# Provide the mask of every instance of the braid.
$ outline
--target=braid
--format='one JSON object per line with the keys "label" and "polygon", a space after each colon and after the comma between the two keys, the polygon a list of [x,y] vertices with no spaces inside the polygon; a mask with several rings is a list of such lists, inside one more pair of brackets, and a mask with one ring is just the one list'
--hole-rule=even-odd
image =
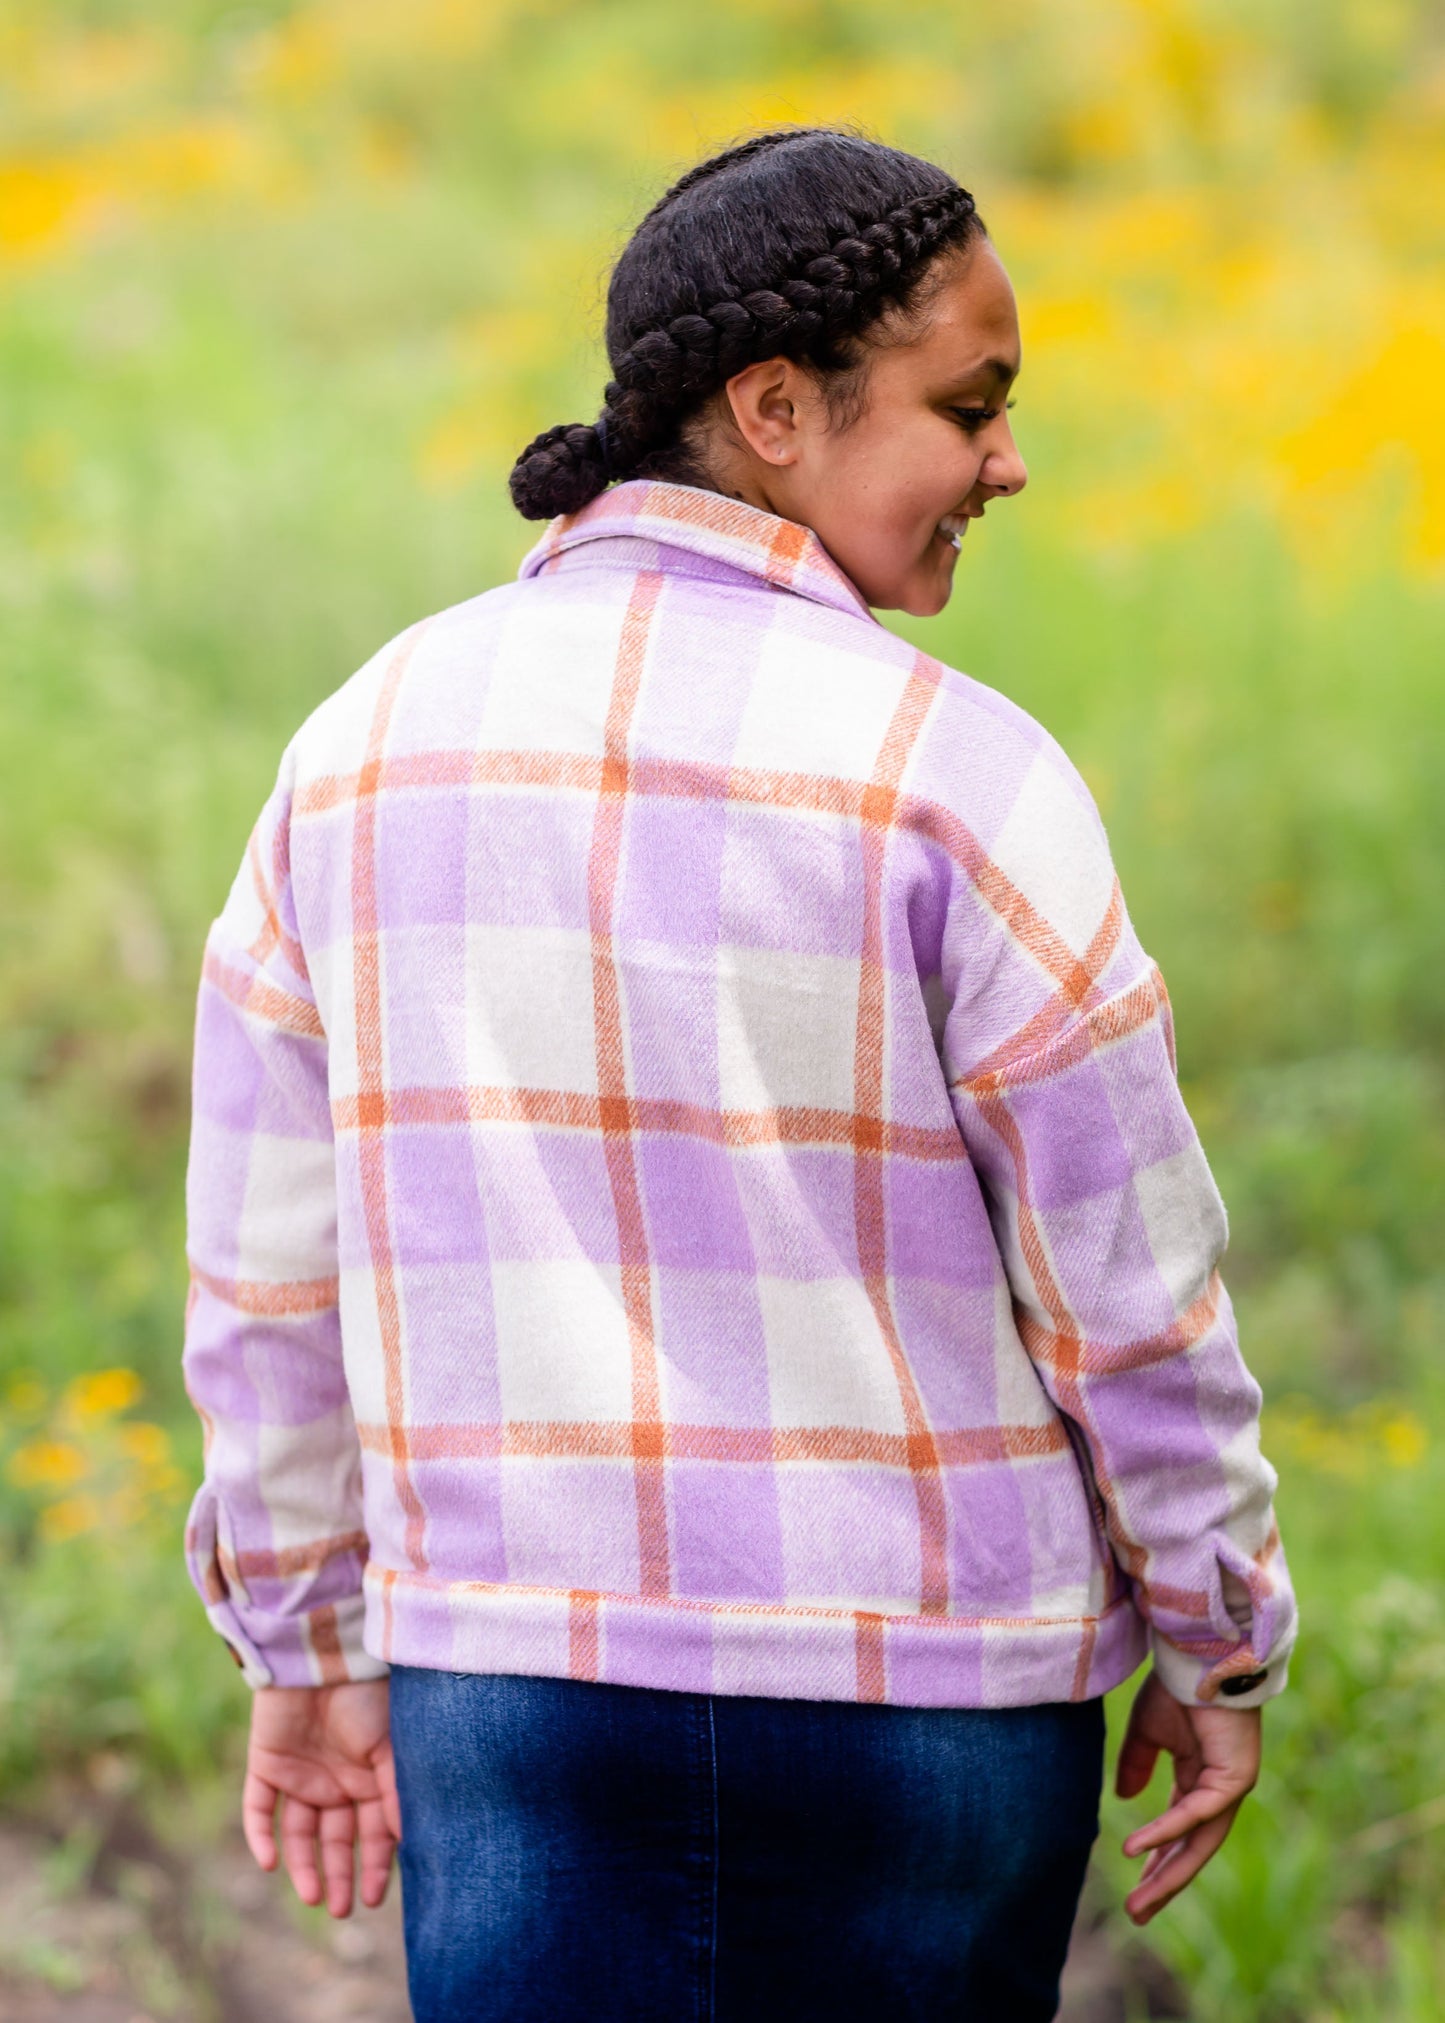
{"label": "braid", "polygon": [[885,217],[836,242],[829,250],[774,286],[711,305],[702,314],[678,316],[664,327],[648,332],[614,363],[615,379],[604,397],[610,400],[617,388],[646,390],[665,399],[725,380],[757,358],[856,328],[861,314],[876,308],[902,276],[917,269],[947,237],[956,236],[958,222],[975,214],[970,193],[956,187],[953,192],[931,193],[900,206]]}
{"label": "braid", "polygon": [[[983,234],[973,197],[941,170],[872,141],[824,129],[785,129],[759,135],[688,170],[646,214],[619,262],[609,294],[609,341],[614,375],[605,388],[602,424],[560,424],[537,436],[517,460],[509,483],[514,504],[527,519],[578,511],[612,479],[652,461],[651,475],[663,475],[658,459],[692,475],[692,461],[678,440],[679,424],[707,395],[756,360],[781,354],[806,360],[826,376],[849,366],[848,340],[858,337],[891,305],[904,307],[928,264],[945,248]],[[828,192],[843,229],[822,252],[802,250],[817,233],[806,212],[819,202],[814,188],[784,192],[804,215],[779,247],[765,243],[750,261],[740,239],[780,237],[772,215],[755,224],[762,201],[738,174],[761,157],[758,173],[780,181],[790,165],[806,164],[816,185],[821,167],[835,180],[846,166],[856,187]],[[618,288],[645,248],[657,271],[644,295],[671,295],[675,314],[622,315]],[[680,201],[704,182],[720,185],[704,209]],[[889,178],[913,184],[890,204],[877,201]],[[719,242],[720,257],[698,259],[694,249],[703,233]],[[737,285],[748,268],[768,276],[760,285]],[[691,254],[701,272],[679,274],[675,263]],[[636,332],[626,344],[614,342],[614,326]],[[731,287],[708,286],[710,264]],[[730,180],[741,185],[733,202],[725,200]],[[787,258],[787,241],[803,244]]]}

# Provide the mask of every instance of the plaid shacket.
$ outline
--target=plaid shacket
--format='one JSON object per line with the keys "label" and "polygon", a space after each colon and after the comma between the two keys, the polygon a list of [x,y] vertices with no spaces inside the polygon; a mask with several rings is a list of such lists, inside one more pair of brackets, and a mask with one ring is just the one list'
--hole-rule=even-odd
{"label": "plaid shacket", "polygon": [[705,490],[633,479],[550,524],[510,582],[409,628],[318,708],[293,738],[205,954],[196,1032],[184,1372],[207,1442],[186,1543],[192,1579],[254,1686],[379,1677],[390,1662],[716,1692],[970,1707],[1096,1696],[1151,1654],[1168,1690],[1189,1702],[1262,1668],[1266,1679],[1220,1705],[1253,1706],[1283,1686],[1296,1618],[1248,1374],[1218,1271],[1225,1215],[1177,1085],[1165,986],[1130,927],[1095,804],[1059,746],[1017,706],[889,633],[809,529]]}

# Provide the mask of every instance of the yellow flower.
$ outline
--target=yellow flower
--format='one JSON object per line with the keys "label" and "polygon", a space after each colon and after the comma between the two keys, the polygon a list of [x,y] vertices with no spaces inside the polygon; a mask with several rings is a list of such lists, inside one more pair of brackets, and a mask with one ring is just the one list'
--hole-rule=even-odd
{"label": "yellow flower", "polygon": [[126,1368],[116,1367],[93,1372],[75,1379],[66,1387],[65,1400],[67,1407],[82,1421],[111,1417],[124,1411],[142,1396],[143,1385],[136,1373]]}
{"label": "yellow flower", "polygon": [[1393,1466],[1406,1468],[1416,1466],[1422,1459],[1428,1445],[1428,1438],[1424,1426],[1413,1413],[1403,1409],[1389,1416],[1380,1428],[1381,1440],[1388,1460]]}
{"label": "yellow flower", "polygon": [[0,166],[0,252],[12,254],[42,250],[65,238],[81,218],[94,194],[83,173],[71,162],[37,158],[30,160],[9,160]]}
{"label": "yellow flower", "polygon": [[85,1453],[71,1442],[41,1437],[25,1443],[11,1457],[6,1470],[10,1480],[21,1488],[62,1489],[70,1487],[88,1472],[89,1464]]}
{"label": "yellow flower", "polygon": [[1339,1418],[1327,1419],[1309,1405],[1287,1405],[1270,1413],[1267,1445],[1277,1445],[1311,1468],[1345,1479],[1362,1480],[1378,1468],[1381,1459],[1391,1467],[1408,1468],[1418,1465],[1429,1447],[1429,1434],[1423,1422],[1409,1407],[1379,1399],[1364,1402]]}
{"label": "yellow flower", "polygon": [[117,1442],[122,1452],[145,1468],[152,1470],[163,1469],[170,1461],[169,1437],[162,1427],[149,1422],[136,1421],[127,1423],[118,1430]]}
{"label": "yellow flower", "polygon": [[50,1542],[59,1542],[95,1530],[101,1521],[101,1509],[96,1499],[88,1495],[77,1495],[52,1504],[40,1516],[40,1530],[43,1537]]}

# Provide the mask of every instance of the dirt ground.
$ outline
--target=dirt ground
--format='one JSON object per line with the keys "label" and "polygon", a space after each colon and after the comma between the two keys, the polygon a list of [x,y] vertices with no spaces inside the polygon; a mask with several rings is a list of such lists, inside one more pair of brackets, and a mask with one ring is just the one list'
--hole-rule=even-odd
{"label": "dirt ground", "polygon": [[[408,2023],[398,1877],[394,1876],[383,1907],[338,1922],[302,1909],[283,1876],[258,1872],[236,1832],[183,1859],[156,1838],[129,1804],[94,1808],[85,1828],[63,1837],[40,1821],[0,1824],[0,2023]],[[1151,2017],[1182,2017],[1187,2013],[1176,1992],[1142,1961],[1121,1962],[1086,1909],[1081,1915],[1068,1965],[1060,2023],[1126,2023],[1128,1986]]]}
{"label": "dirt ground", "polygon": [[259,1872],[237,1833],[183,1861],[124,1805],[95,1822],[99,1830],[60,1839],[39,1824],[0,1826],[0,2023],[408,2023],[397,1878],[381,1909],[336,1922],[306,1914],[282,1879]]}

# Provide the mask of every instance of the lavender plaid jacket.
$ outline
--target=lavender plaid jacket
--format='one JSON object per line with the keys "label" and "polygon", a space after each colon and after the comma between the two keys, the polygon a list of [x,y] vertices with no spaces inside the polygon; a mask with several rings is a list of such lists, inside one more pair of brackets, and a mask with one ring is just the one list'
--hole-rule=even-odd
{"label": "lavender plaid jacket", "polygon": [[380,1676],[390,1662],[736,1693],[950,1705],[1018,1704],[1101,1694],[1152,1654],[1168,1690],[1188,1702],[1264,1670],[1230,1705],[1252,1706],[1284,1685],[1295,1614],[1249,1376],[1217,1269],[1226,1218],[1176,1083],[1167,995],[1128,921],[1095,805],[1061,749],[1022,710],[882,628],[809,529],[703,490],[634,479],[550,524],[511,582],[408,629],[319,707],[293,739],[205,953],[196,1032],[184,1372],[207,1442],[186,1542],[192,1580],[253,1685]]}

